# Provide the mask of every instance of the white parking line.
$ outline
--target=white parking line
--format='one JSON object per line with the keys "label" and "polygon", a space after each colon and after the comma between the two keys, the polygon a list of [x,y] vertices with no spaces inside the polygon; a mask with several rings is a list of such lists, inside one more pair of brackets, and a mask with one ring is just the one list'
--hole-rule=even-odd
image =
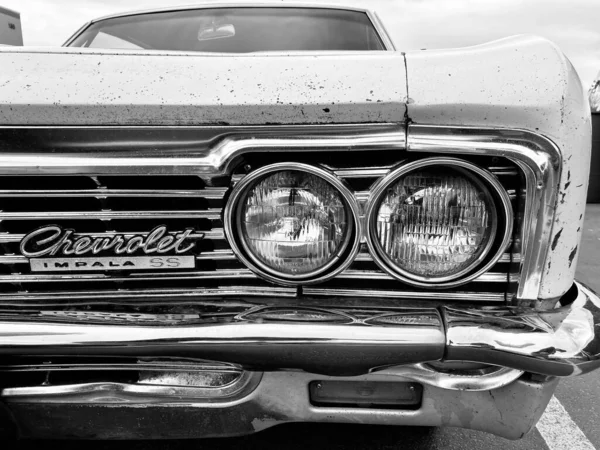
{"label": "white parking line", "polygon": [[587,438],[575,423],[557,398],[553,396],[550,401],[546,410],[537,425],[538,430],[542,436],[550,450],[595,450],[594,446]]}

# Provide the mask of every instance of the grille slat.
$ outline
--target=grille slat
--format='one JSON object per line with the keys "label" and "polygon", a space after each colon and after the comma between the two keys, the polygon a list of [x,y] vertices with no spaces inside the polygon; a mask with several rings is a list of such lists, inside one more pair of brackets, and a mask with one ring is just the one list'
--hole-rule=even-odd
{"label": "grille slat", "polygon": [[152,190],[128,189],[109,189],[97,188],[99,189],[81,190],[0,190],[0,198],[23,198],[40,197],[44,198],[55,197],[158,197],[160,198],[197,197],[209,199],[222,199],[228,189],[222,188],[216,188],[201,190],[164,190],[160,189]]}
{"label": "grille slat", "polygon": [[[258,278],[254,273],[247,269],[236,269],[232,270],[155,272],[149,273],[138,272],[127,274],[126,276],[105,274],[79,274],[73,273],[67,274],[22,274],[0,275],[0,283],[19,283],[23,282],[34,283],[61,281],[107,281],[150,280],[154,278],[173,279],[205,279],[214,278],[218,279],[233,278]],[[395,280],[391,275],[375,270],[358,270],[348,269],[337,276],[338,279],[376,280]],[[474,281],[492,283],[507,283],[507,273],[500,273],[488,272],[475,279]]]}
{"label": "grille slat", "polygon": [[[348,269],[336,277],[340,279],[352,279],[375,280],[394,280],[393,276],[378,270],[362,270]],[[492,283],[507,283],[507,273],[500,273],[488,272],[475,279],[474,281]]]}
{"label": "grille slat", "polygon": [[61,219],[65,220],[116,219],[181,219],[193,218],[215,220],[220,220],[221,216],[221,209],[210,209],[208,210],[192,210],[188,211],[184,210],[132,211],[80,211],[24,212],[0,212],[0,220],[44,220]]}
{"label": "grille slat", "polygon": [[[500,263],[519,262],[520,260],[520,255],[508,253],[504,253],[500,258],[498,262]],[[367,252],[362,252],[357,255],[355,262],[374,262],[371,254]],[[0,264],[2,263],[2,259],[0,257]]]}
{"label": "grille slat", "polygon": [[0,283],[38,283],[67,281],[76,282],[78,281],[83,282],[91,281],[98,282],[120,282],[133,280],[138,281],[151,281],[157,278],[178,280],[195,279],[219,279],[238,278],[253,279],[258,277],[248,269],[235,269],[233,270],[195,271],[183,272],[179,271],[165,272],[153,272],[149,273],[141,272],[129,273],[126,275],[116,275],[100,273],[89,273],[49,274],[45,273],[0,275]]}
{"label": "grille slat", "polygon": [[294,297],[298,294],[295,288],[274,287],[267,289],[261,286],[221,286],[213,288],[197,288],[183,289],[179,288],[159,289],[117,289],[77,291],[41,291],[34,293],[20,293],[0,294],[0,304],[13,304],[1,302],[26,302],[25,305],[31,305],[41,301],[48,301],[52,302],[61,301],[73,301],[78,300],[87,301],[91,300],[114,301],[118,299],[127,300],[136,300],[186,298],[215,297],[224,297],[233,295],[240,296],[277,296]]}
{"label": "grille slat", "polygon": [[[312,296],[320,296],[361,297],[368,296],[374,298],[406,299],[419,300],[440,300],[439,292],[419,292],[403,290],[365,289],[338,289],[316,288],[304,288],[303,293]],[[480,301],[495,302],[504,301],[504,293],[484,292],[475,293],[466,291],[468,292],[445,292],[443,298],[448,301],[473,301],[475,297]]]}

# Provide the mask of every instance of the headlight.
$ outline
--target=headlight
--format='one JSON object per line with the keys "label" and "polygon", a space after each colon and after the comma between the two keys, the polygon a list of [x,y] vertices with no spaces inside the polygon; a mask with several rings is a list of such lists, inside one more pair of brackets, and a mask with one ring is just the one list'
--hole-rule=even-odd
{"label": "headlight", "polygon": [[[407,164],[387,176],[375,189],[368,208],[369,226],[369,244],[372,253],[383,268],[396,277],[416,285],[444,283],[463,278],[463,282],[473,278],[471,274],[480,266],[478,273],[490,267],[501,254],[508,242],[512,225],[512,210],[506,192],[492,175],[467,162],[450,158],[432,158]],[[500,223],[502,238],[496,239]]]}
{"label": "headlight", "polygon": [[357,243],[358,214],[351,195],[340,181],[331,174],[318,168],[302,164],[275,164],[256,171],[244,178],[234,190],[226,208],[226,228],[234,249],[238,255],[249,267],[267,278],[277,281],[286,281],[290,284],[314,279],[325,272],[329,275],[336,273],[348,256],[349,244],[353,239]]}

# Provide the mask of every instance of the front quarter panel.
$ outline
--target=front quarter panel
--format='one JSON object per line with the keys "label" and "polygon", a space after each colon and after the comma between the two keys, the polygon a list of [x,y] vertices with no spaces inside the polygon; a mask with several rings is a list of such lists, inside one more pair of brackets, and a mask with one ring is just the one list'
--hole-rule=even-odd
{"label": "front quarter panel", "polygon": [[547,40],[533,36],[517,36],[474,47],[451,50],[406,53],[409,97],[407,115],[410,123],[422,125],[526,130],[544,136],[560,149],[561,161],[555,161],[560,172],[553,204],[539,206],[548,209],[553,220],[541,225],[551,229],[549,242],[539,241],[529,244],[548,247],[548,252],[543,264],[536,268],[539,287],[537,299],[557,299],[573,285],[585,207],[591,150],[591,123],[589,107],[579,79],[572,65],[558,48]]}

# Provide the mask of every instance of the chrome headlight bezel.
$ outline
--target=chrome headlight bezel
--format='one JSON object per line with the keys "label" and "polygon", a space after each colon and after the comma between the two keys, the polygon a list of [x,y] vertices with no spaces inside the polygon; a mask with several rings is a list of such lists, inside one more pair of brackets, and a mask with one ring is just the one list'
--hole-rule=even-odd
{"label": "chrome headlight bezel", "polygon": [[[366,237],[368,248],[375,263],[383,270],[393,277],[407,284],[419,287],[438,288],[448,288],[464,284],[473,280],[489,270],[500,258],[511,241],[513,222],[513,211],[510,199],[505,189],[494,175],[472,163],[461,159],[441,157],[432,157],[403,163],[384,177],[373,187],[365,210],[366,224]],[[417,275],[404,270],[392,262],[380,245],[376,229],[377,218],[379,207],[386,190],[402,177],[414,172],[432,166],[449,166],[461,172],[477,184],[484,187],[489,193],[494,203],[496,218],[492,221],[497,228],[486,244],[484,251],[468,266],[454,274],[441,277],[426,277]],[[500,220],[504,226],[499,228]]]}
{"label": "chrome headlight bezel", "polygon": [[[332,173],[319,167],[301,163],[283,162],[268,165],[252,172],[240,180],[233,189],[224,210],[224,230],[227,238],[237,258],[253,272],[266,280],[283,285],[290,286],[305,285],[323,282],[333,277],[348,267],[355,258],[358,252],[362,231],[359,208],[354,195],[344,183]],[[281,171],[294,171],[305,172],[320,178],[330,184],[338,191],[346,209],[346,213],[348,217],[348,229],[343,243],[329,262],[315,270],[307,273],[290,275],[276,270],[266,265],[255,256],[243,238],[241,227],[241,205],[249,192],[255,185],[268,176]]]}

